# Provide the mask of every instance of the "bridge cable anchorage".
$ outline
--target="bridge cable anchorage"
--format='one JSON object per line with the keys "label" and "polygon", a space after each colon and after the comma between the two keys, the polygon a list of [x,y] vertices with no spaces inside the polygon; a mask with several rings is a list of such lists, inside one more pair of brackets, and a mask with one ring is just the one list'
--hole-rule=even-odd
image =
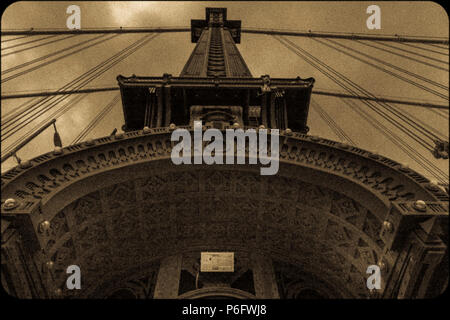
{"label": "bridge cable anchorage", "polygon": [[[343,50],[324,42],[324,41],[317,39],[312,39],[315,41],[344,54],[385,73],[390,75],[397,79],[402,80],[402,81],[413,85],[421,89],[439,97],[446,100],[449,100],[449,97],[439,92],[407,78],[393,72],[356,56]],[[344,45],[336,42],[330,39],[326,39],[325,41],[329,41],[336,45],[340,46],[350,51],[355,52],[363,56],[368,57],[373,60],[377,62],[390,67],[396,70],[400,71],[436,86],[440,87],[448,92],[448,87],[416,74],[408,71],[404,69],[383,61],[354,49]]]}
{"label": "bridge cable anchorage", "polygon": [[316,112],[329,127],[333,132],[339,139],[342,142],[347,143],[351,145],[356,145],[355,143],[345,132],[333,119],[314,99],[311,99],[311,105]]}
{"label": "bridge cable anchorage", "polygon": [[116,94],[113,98],[88,124],[74,139],[71,143],[71,145],[77,144],[85,138],[98,124],[112,109],[120,100],[120,94]]}
{"label": "bridge cable anchorage", "polygon": [[5,154],[15,148],[14,147],[18,145],[29,137],[39,128],[52,119],[59,119],[63,115],[74,107],[78,105],[84,98],[88,96],[88,94],[77,95],[74,99],[63,105],[58,109],[40,122],[17,140],[13,142],[10,146],[5,148]]}
{"label": "bridge cable anchorage", "polygon": [[69,35],[69,36],[61,38],[38,44],[37,44],[33,46],[21,49],[11,52],[5,53],[7,54],[2,54],[2,58],[12,55],[13,55],[26,51],[40,47],[50,44],[51,44],[64,40],[77,36],[78,35]]}
{"label": "bridge cable anchorage", "polygon": [[366,46],[385,52],[416,62],[439,70],[449,72],[449,69],[444,68],[415,58],[401,54],[398,53],[387,49],[378,47],[373,44],[368,44],[370,43],[355,40],[355,42],[357,42]]}
{"label": "bridge cable anchorage", "polygon": [[[80,46],[106,36],[107,35],[100,35],[100,36],[89,39],[62,49],[43,56],[37,58],[26,62],[16,66],[6,69],[1,72],[1,75],[3,75],[25,67],[42,61],[64,52]],[[30,72],[36,70],[67,57],[79,52],[106,41],[112,39],[112,37],[110,38],[104,39],[100,41],[72,52],[66,55],[58,57],[54,59],[41,64],[20,72],[9,77],[1,79],[1,83],[8,81]]]}
{"label": "bridge cable anchorage", "polygon": [[[341,81],[344,81],[356,88],[358,86],[346,77],[297,46],[299,50],[295,50],[293,46],[289,46],[287,42],[283,42],[284,38],[280,37],[280,39],[274,37],[288,49],[296,54],[340,86],[347,91],[356,95],[356,91],[347,85],[346,85]],[[388,130],[384,135],[396,145],[406,154],[432,175],[441,181],[445,181],[449,178],[444,172],[421,154],[419,153],[407,143],[399,136],[393,133],[389,135]],[[374,111],[382,116],[386,115],[373,104],[368,101],[362,100],[360,101],[363,103]],[[319,62],[323,67],[321,67],[312,60],[314,59]],[[310,58],[300,52],[300,50],[304,53],[308,54]],[[387,119],[391,122],[392,122],[392,119]]]}
{"label": "bridge cable anchorage", "polygon": [[246,28],[241,29],[241,33],[247,33],[271,35],[304,37],[315,38],[329,38],[355,40],[363,40],[391,42],[413,43],[436,44],[441,44],[448,45],[449,41],[448,37],[441,37],[417,36],[405,35],[400,37],[397,35],[377,35],[362,33],[350,33],[328,32],[324,32],[320,31],[314,32],[310,30],[306,31],[298,31],[280,30],[268,29]]}
{"label": "bridge cable anchorage", "polygon": [[[153,35],[146,35],[141,38],[122,50],[70,82],[58,90],[62,91],[76,84],[75,87],[70,88],[76,90],[83,87],[96,78],[141,48],[156,37],[159,35],[157,34]],[[7,131],[2,136],[2,141],[9,137],[13,134],[38,117],[52,108],[58,103],[66,99],[70,95],[65,95],[61,97],[46,97],[33,104],[24,112],[16,114],[12,117],[11,117],[2,124],[2,130]],[[27,115],[34,111],[35,113],[25,118],[23,114]],[[49,102],[51,101],[49,105],[45,106],[45,103]],[[12,129],[7,129],[12,126]]]}
{"label": "bridge cable anchorage", "polygon": [[49,36],[37,39],[32,39],[34,40],[27,41],[12,45],[8,47],[5,47],[1,48],[1,52],[2,51],[18,47],[26,45],[32,43],[44,40],[51,38],[57,37],[59,35],[51,35]]}

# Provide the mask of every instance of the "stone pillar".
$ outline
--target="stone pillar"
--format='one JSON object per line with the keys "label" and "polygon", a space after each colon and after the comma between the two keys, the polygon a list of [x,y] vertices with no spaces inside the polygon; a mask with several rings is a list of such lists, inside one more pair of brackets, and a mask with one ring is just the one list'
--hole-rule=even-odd
{"label": "stone pillar", "polygon": [[176,299],[178,296],[180,276],[181,271],[182,259],[182,255],[178,254],[164,258],[161,262],[157,278],[154,294],[154,299]]}
{"label": "stone pillar", "polygon": [[[388,273],[382,298],[427,298],[431,295],[435,295],[442,290],[445,280],[440,278],[438,267],[446,255],[448,239],[448,205],[444,202],[438,202],[418,200],[414,201],[391,201],[392,206],[384,221],[380,236],[385,244],[383,261],[385,261]],[[447,266],[443,272],[448,274],[448,264]],[[431,288],[438,285],[440,288]]]}
{"label": "stone pillar", "polygon": [[[392,278],[387,288],[385,297],[402,299],[405,298],[433,298],[428,296],[430,291],[430,285],[433,285],[432,280],[437,267],[440,263],[446,253],[446,245],[440,238],[434,227],[435,218],[432,218],[416,228],[405,241],[405,246],[399,256],[395,267],[392,274]],[[443,286],[446,279],[438,285]],[[444,273],[449,273],[447,268]],[[432,225],[429,228],[425,224]],[[434,290],[439,292],[441,288]]]}
{"label": "stone pillar", "polygon": [[279,294],[273,267],[272,260],[268,257],[266,257],[260,254],[254,253],[251,257],[251,263],[253,272],[253,276],[255,291],[256,298],[261,299],[280,299]]}

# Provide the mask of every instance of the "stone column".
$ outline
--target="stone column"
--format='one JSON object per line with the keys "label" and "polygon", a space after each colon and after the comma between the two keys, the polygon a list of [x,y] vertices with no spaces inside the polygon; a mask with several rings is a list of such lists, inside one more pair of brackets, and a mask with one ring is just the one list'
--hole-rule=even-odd
{"label": "stone column", "polygon": [[[437,233],[433,232],[434,228],[427,229],[425,225],[420,225],[406,238],[405,245],[402,251],[399,255],[393,271],[391,280],[386,288],[385,297],[402,299],[405,298],[431,298],[428,293],[437,267],[443,258],[446,252],[446,246]],[[436,218],[431,218],[427,223],[433,223]],[[448,269],[444,271],[448,274]]]}
{"label": "stone column", "polygon": [[256,298],[261,299],[280,299],[278,289],[271,259],[255,252],[251,257],[251,263],[253,272],[253,276],[255,291]]}
{"label": "stone column", "polygon": [[160,267],[157,278],[154,294],[154,299],[176,299],[178,296],[180,276],[181,271],[182,259],[182,255],[178,254],[164,258],[161,262]]}

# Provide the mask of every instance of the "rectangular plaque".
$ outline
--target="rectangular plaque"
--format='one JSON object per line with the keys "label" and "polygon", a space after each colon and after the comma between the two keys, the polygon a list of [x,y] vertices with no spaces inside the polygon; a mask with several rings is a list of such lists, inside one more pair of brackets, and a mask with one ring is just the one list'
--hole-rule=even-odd
{"label": "rectangular plaque", "polygon": [[201,252],[201,261],[200,272],[234,272],[234,252]]}

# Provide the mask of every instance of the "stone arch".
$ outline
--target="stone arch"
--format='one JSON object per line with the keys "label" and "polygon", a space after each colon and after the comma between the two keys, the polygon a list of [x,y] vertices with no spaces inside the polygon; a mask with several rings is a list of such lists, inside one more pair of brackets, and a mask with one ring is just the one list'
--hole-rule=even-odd
{"label": "stone arch", "polygon": [[[330,141],[302,135],[281,135],[280,170],[276,177],[259,176],[259,167],[254,165],[174,166],[170,160],[171,144],[164,129],[161,134],[141,135],[132,132],[114,142],[111,137],[98,139],[93,147],[65,149],[62,156],[49,155],[36,161],[31,168],[14,169],[2,177],[3,189],[8,196],[19,198],[18,210],[28,209],[42,253],[35,256],[36,264],[54,261],[55,269],[46,275],[48,286],[60,286],[63,277],[62,266],[77,261],[106,266],[113,265],[112,260],[118,257],[123,261],[136,261],[126,255],[131,252],[143,253],[148,261],[164,257],[168,252],[155,250],[165,245],[174,252],[181,252],[189,247],[227,249],[242,247],[256,250],[267,256],[280,259],[295,265],[302,265],[305,271],[311,273],[329,266],[328,274],[321,274],[324,281],[347,287],[337,295],[359,297],[367,295],[364,279],[365,266],[378,263],[385,250],[385,242],[380,236],[384,219],[391,209],[391,201],[423,199],[429,201],[444,199],[445,195],[411,170],[392,161],[365,151]],[[51,229],[42,234],[37,231],[42,220],[50,221]],[[196,219],[190,222],[195,214],[216,218],[206,223]],[[180,236],[185,247],[175,245],[175,238],[168,240],[167,235]],[[136,238],[131,234],[143,227],[148,228]],[[168,210],[160,208],[169,208],[169,222],[163,223]],[[125,270],[131,266],[123,265],[120,270]],[[202,228],[206,230],[202,236],[199,232]],[[208,240],[207,234],[214,236]],[[345,274],[344,278],[335,274]],[[196,235],[190,238],[184,235]]]}

